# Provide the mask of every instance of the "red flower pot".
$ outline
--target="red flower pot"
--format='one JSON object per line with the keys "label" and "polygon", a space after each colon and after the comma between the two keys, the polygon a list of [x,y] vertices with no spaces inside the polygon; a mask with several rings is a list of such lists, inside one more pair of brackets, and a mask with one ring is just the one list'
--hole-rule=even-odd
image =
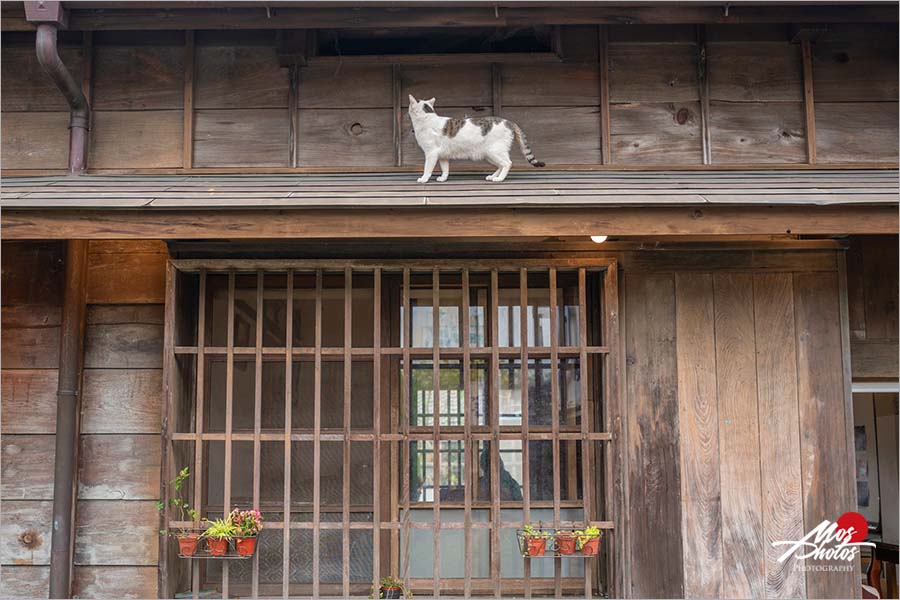
{"label": "red flower pot", "polygon": [[599,547],[599,537],[593,537],[588,539],[582,543],[581,552],[584,555],[597,555]]}
{"label": "red flower pot", "polygon": [[183,556],[192,556],[195,554],[198,542],[198,538],[197,534],[186,534],[188,535],[178,537],[177,539],[179,546],[179,554]]}
{"label": "red flower pot", "polygon": [[546,549],[546,538],[527,537],[526,540],[526,554],[531,557],[544,556]]}
{"label": "red flower pot", "polygon": [[250,556],[254,553],[257,540],[257,537],[240,537],[235,539],[236,543],[237,553],[242,556]]}
{"label": "red flower pot", "polygon": [[207,547],[210,555],[215,556],[224,556],[228,547],[228,538],[207,538]]}
{"label": "red flower pot", "polygon": [[557,549],[560,554],[567,555],[574,554],[576,549],[576,539],[573,535],[567,534],[556,536]]}

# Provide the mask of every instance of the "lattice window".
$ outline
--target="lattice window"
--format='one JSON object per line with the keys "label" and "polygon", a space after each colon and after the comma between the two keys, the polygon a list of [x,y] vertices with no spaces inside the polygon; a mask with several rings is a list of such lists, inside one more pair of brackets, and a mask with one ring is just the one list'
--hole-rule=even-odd
{"label": "lattice window", "polygon": [[622,536],[609,535],[600,560],[522,559],[514,531],[529,522],[572,529],[590,523],[613,533],[617,519],[619,453],[611,442],[617,422],[617,310],[615,264],[607,260],[528,260],[501,262],[173,261],[170,266],[166,325],[167,413],[166,478],[184,464],[192,467],[191,499],[207,517],[218,517],[234,506],[259,506],[267,521],[253,561],[180,561],[171,542],[160,547],[167,592],[220,588],[224,595],[367,595],[380,577],[391,574],[403,577],[417,594],[513,595],[615,592],[619,569],[614,558]]}

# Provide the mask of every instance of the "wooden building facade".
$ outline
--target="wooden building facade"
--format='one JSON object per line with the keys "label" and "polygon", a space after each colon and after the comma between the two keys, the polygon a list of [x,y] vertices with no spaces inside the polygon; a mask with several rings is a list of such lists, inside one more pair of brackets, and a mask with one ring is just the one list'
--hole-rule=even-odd
{"label": "wooden building facade", "polygon": [[[327,2],[173,6],[162,3],[64,3],[56,47],[90,107],[84,170],[70,174],[74,113],[38,62],[34,18],[20,2],[2,2],[2,83],[2,487],[0,596],[47,596],[56,569],[74,597],[265,596],[365,596],[385,574],[403,577],[416,594],[481,596],[766,597],[859,597],[860,568],[828,570],[824,561],[788,559],[771,542],[800,539],[809,529],[857,508],[852,387],[857,382],[897,382],[898,17],[896,5],[529,5],[338,6]],[[438,115],[507,117],[521,124],[545,170],[535,172],[518,156],[507,182],[485,183],[482,164],[454,164],[447,183],[416,184],[423,160],[406,113],[408,96],[435,98]],[[162,530],[187,524],[155,507],[174,493],[167,483],[183,465],[192,468],[188,498],[206,516],[258,505],[267,519],[257,555],[250,561],[185,561]],[[514,533],[526,523],[604,530],[598,559],[522,559]],[[60,427],[58,394],[71,393],[75,407],[70,552],[53,540]]]}

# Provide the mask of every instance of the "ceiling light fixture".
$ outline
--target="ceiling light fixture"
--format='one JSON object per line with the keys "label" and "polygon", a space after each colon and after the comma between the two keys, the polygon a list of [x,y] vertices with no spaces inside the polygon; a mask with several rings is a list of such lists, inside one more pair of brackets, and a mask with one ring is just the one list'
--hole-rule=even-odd
{"label": "ceiling light fixture", "polygon": [[604,242],[608,239],[608,235],[591,235],[590,238],[592,242],[599,244]]}

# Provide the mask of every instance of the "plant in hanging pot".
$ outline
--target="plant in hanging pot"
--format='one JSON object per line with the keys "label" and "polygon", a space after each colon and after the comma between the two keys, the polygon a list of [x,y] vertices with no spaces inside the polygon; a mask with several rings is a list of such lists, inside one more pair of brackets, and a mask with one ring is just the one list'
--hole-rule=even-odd
{"label": "plant in hanging pot", "polygon": [[576,549],[576,538],[573,531],[558,530],[555,534],[555,538],[558,554],[569,555],[574,554]]}
{"label": "plant in hanging pot", "polygon": [[379,593],[378,598],[385,599],[398,599],[404,597],[404,588],[403,581],[393,576],[388,576],[381,579],[379,583]]}
{"label": "plant in hanging pot", "polygon": [[524,541],[524,556],[531,557],[536,557],[543,556],[546,551],[546,545],[549,534],[531,525],[523,526],[522,534]]}
{"label": "plant in hanging pot", "polygon": [[576,532],[578,543],[578,548],[583,555],[589,556],[598,555],[599,543],[601,535],[600,529],[596,527],[590,526],[583,531]]}
{"label": "plant in hanging pot", "polygon": [[262,528],[262,517],[258,509],[241,511],[236,507],[230,515],[230,519],[238,530],[235,539],[236,548],[239,555],[244,556],[252,556],[254,553],[258,536]]}
{"label": "plant in hanging pot", "polygon": [[[160,501],[155,504],[159,512],[164,512],[167,507],[178,510],[180,522],[199,520],[199,514],[181,497],[180,493],[184,487],[184,483],[190,476],[189,467],[184,467],[170,483],[177,495],[165,502]],[[174,533],[179,545],[179,556],[189,557],[195,554],[200,534],[185,527],[180,527]],[[170,532],[161,529],[160,533],[164,535]]]}
{"label": "plant in hanging pot", "polygon": [[200,537],[206,538],[207,548],[211,556],[224,556],[227,552],[229,541],[235,537],[239,532],[238,528],[233,524],[230,516],[225,519],[217,519],[214,521],[208,521],[210,524]]}

